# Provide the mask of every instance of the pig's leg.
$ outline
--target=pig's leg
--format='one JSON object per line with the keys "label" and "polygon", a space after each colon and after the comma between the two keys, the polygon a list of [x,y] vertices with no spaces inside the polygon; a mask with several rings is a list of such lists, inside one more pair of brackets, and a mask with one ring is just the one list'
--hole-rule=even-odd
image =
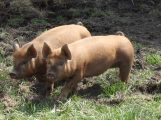
{"label": "pig's leg", "polygon": [[82,79],[81,78],[80,74],[76,74],[78,75],[74,75],[71,79],[67,80],[65,84],[62,89],[61,93],[58,98],[58,100],[62,100],[66,99],[71,92],[77,88],[77,86],[78,82]]}
{"label": "pig's leg", "polygon": [[121,64],[119,67],[119,69],[120,73],[119,76],[121,80],[122,81],[126,83],[128,82],[129,76],[131,69],[131,63],[123,63],[125,64]]}

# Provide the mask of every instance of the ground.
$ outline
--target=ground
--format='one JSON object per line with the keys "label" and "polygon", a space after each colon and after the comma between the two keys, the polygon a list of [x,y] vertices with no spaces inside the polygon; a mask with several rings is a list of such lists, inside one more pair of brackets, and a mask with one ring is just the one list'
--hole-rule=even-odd
{"label": "ground", "polygon": [[[10,4],[10,9],[4,8],[9,4],[0,1],[0,5],[2,9],[0,13],[1,17],[0,22],[1,22],[0,35],[0,120],[20,120],[24,119],[31,120],[36,119],[40,120],[67,119],[84,119],[91,120],[95,119],[114,120],[154,120],[161,119],[161,41],[161,21],[160,23],[161,15],[161,2],[156,0],[150,0],[146,1],[142,0],[130,0],[124,1],[112,0],[114,1],[106,0],[108,1],[103,0],[90,2],[90,0],[73,3],[74,0],[68,3],[61,1],[54,6],[54,7],[44,3],[38,4],[34,1],[32,5],[26,1],[18,4],[13,0]],[[92,35],[104,35],[113,34],[118,31],[122,31],[131,41],[135,49],[135,60],[128,84],[123,84],[118,77],[118,69],[111,69],[102,74],[102,75],[91,78],[86,78],[79,83],[77,90],[66,102],[56,102],[53,98],[60,93],[61,86],[56,88],[50,97],[44,98],[40,96],[43,85],[25,80],[13,80],[7,75],[12,66],[12,53],[13,51],[12,46],[15,41],[19,40],[21,44],[25,44],[26,42],[30,41],[44,31],[58,25],[65,24],[76,23],[81,20],[85,26],[91,31]],[[26,10],[25,7],[26,6],[31,8]],[[28,10],[32,10],[32,14]],[[15,10],[14,6],[17,6]]]}

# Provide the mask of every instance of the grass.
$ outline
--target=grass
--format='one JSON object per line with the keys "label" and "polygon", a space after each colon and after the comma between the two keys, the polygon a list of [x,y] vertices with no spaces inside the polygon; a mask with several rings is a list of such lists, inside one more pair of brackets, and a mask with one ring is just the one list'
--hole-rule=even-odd
{"label": "grass", "polygon": [[44,25],[48,25],[49,23],[44,19],[39,19],[41,18],[37,19],[39,18],[35,18],[31,20],[31,24],[36,25],[41,25],[39,24]]}
{"label": "grass", "polygon": [[110,84],[108,85],[104,85],[103,89],[103,93],[105,97],[110,97],[112,95],[117,95],[115,94],[119,91],[120,92],[124,91],[123,92],[128,88],[125,87],[127,87],[124,83],[120,82],[116,82],[118,83],[115,83],[111,85]]}
{"label": "grass", "polygon": [[19,27],[19,26],[23,25],[23,24],[25,20],[23,17],[17,17],[15,18],[9,19],[8,21],[8,25],[12,27]]}
{"label": "grass", "polygon": [[97,119],[106,120],[112,120],[110,119],[116,120],[120,119],[121,120],[135,120],[139,119],[139,118],[148,120],[149,119],[160,119],[160,114],[161,110],[160,107],[161,101],[158,102],[154,101],[147,101],[143,99],[140,97],[135,98],[135,97],[128,98],[124,103],[117,106],[112,106],[97,104],[92,101],[87,100],[73,96],[73,97],[66,102],[67,103],[62,104],[61,103],[59,107],[54,106],[51,108],[46,105],[43,105],[43,109],[41,104],[39,105],[27,104],[29,105],[25,106],[25,111],[18,109],[9,114],[8,119],[17,120],[27,119],[32,120],[36,118],[36,119],[41,120],[50,120],[55,119],[62,120],[60,119],[70,120],[68,119],[75,120],[79,119],[78,120],[82,119],[89,120]]}
{"label": "grass", "polygon": [[[129,83],[126,85],[121,82],[118,77],[118,69],[112,69],[97,77],[91,78],[95,80],[94,84],[98,84],[101,88],[102,91],[97,96],[93,98],[89,98],[83,95],[76,94],[71,97],[64,103],[58,103],[60,104],[54,102],[52,96],[50,97],[36,102],[26,99],[30,94],[32,92],[25,92],[21,90],[20,86],[29,86],[30,83],[24,80],[20,82],[11,80],[7,74],[8,70],[7,68],[0,71],[0,120],[54,120],[52,119],[61,120],[94,120],[96,119],[105,120],[161,120],[161,94],[159,93],[152,94],[140,92],[135,86],[145,86],[149,82],[150,78],[155,75],[155,71],[151,69],[150,65],[156,65],[150,62],[146,61],[148,63],[146,69],[134,69],[131,74]],[[54,91],[54,95],[58,95],[60,92],[60,87]],[[10,98],[6,105],[7,100],[2,97],[2,93]],[[16,105],[10,106],[10,102],[16,101]],[[119,95],[123,95],[122,101],[119,101]],[[114,104],[107,101],[113,101],[113,100],[118,101]],[[0,57],[2,59],[0,62],[2,63],[5,61],[3,57]],[[149,51],[147,56],[152,55]],[[105,102],[100,101],[105,99]],[[139,48],[142,45],[138,45]]]}
{"label": "grass", "polygon": [[157,54],[153,54],[155,53],[147,55],[146,60],[149,64],[153,65],[157,65],[161,63],[161,55]]}

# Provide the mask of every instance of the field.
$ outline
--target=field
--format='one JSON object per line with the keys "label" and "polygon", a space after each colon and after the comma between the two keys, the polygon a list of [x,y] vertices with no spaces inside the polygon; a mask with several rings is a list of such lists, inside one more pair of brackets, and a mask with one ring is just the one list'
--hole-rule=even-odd
{"label": "field", "polygon": [[[147,2],[138,2],[137,0],[133,2],[131,0],[124,2],[118,2],[117,0],[105,2],[101,2],[93,9],[92,4],[87,0],[87,3],[82,2],[74,5],[71,2],[70,9],[67,8],[68,4],[62,7],[60,3],[59,7],[55,5],[55,8],[60,9],[60,11],[56,10],[54,11],[52,7],[46,8],[47,6],[41,6],[43,11],[34,12],[38,9],[36,8],[29,9],[35,11],[31,14],[38,14],[39,16],[26,14],[29,12],[22,9],[26,12],[25,16],[21,11],[23,5],[17,7],[20,9],[14,9],[14,5],[19,5],[15,3],[10,4],[12,9],[8,11],[15,13],[9,18],[6,13],[0,20],[1,24],[0,29],[0,120],[54,120],[52,119],[61,120],[98,120],[96,119],[104,120],[161,120],[161,45],[160,36],[161,38],[160,29],[161,25],[160,20],[160,9],[161,2],[150,0]],[[54,97],[59,95],[62,85],[56,88],[50,97],[46,98],[41,97],[40,95],[44,85],[35,83],[35,81],[30,82],[26,79],[16,80],[12,80],[8,75],[8,74],[12,67],[12,46],[14,41],[18,40],[23,44],[31,40],[46,30],[58,25],[71,23],[75,23],[78,21],[82,21],[85,26],[90,30],[93,35],[108,34],[113,34],[118,30],[123,31],[133,44],[135,49],[135,61],[130,76],[129,84],[125,84],[120,81],[118,77],[118,69],[110,69],[99,76],[91,78],[86,78],[79,83],[77,90],[66,102],[58,102],[54,100]],[[4,5],[0,0],[0,6]],[[31,7],[29,3],[23,3],[27,5]],[[43,16],[44,12],[49,15]],[[40,15],[41,12],[42,18]]]}

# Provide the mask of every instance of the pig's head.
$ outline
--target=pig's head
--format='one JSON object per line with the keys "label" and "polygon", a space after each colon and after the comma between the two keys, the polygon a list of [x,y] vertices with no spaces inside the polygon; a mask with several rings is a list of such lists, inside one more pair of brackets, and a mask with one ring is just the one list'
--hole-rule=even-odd
{"label": "pig's head", "polygon": [[67,60],[70,60],[71,58],[71,54],[69,49],[67,45],[67,44],[63,46],[60,48],[52,50],[48,44],[44,43],[43,49],[42,53],[44,58],[46,59],[47,65],[47,69],[46,76],[48,80],[56,81],[61,79],[61,77],[62,79],[65,73],[65,71]]}
{"label": "pig's head", "polygon": [[13,70],[9,73],[10,77],[14,79],[18,79],[32,76],[34,74],[35,60],[34,58],[38,55],[37,54],[36,50],[33,45],[34,44],[27,44],[20,48],[19,44],[15,44],[14,46],[13,61],[14,65],[13,66]]}

